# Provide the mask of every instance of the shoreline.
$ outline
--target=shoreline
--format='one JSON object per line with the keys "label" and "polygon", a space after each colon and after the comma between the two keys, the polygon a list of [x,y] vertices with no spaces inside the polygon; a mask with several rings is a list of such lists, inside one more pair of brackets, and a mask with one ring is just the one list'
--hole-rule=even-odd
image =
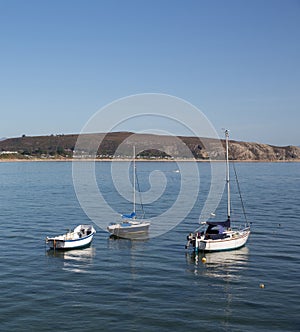
{"label": "shoreline", "polygon": [[[131,159],[122,158],[116,159],[108,159],[110,158],[102,159],[86,159],[60,158],[46,159],[34,158],[26,159],[12,158],[10,159],[0,159],[0,163],[6,163],[13,162],[11,163],[20,162],[77,162],[129,162],[133,160]],[[175,159],[171,160],[161,159],[136,159],[137,162],[195,162],[202,162],[206,163],[215,162],[225,162],[225,160],[208,160],[186,159]],[[294,160],[230,160],[230,162],[249,163],[296,163],[300,162],[300,159],[296,159]]]}

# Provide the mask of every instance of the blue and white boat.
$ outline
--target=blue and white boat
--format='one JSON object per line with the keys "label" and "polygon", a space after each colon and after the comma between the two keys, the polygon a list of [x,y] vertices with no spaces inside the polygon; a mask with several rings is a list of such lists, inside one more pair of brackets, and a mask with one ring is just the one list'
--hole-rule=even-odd
{"label": "blue and white boat", "polygon": [[109,233],[117,237],[126,238],[144,238],[147,234],[150,226],[150,222],[144,219],[137,219],[136,212],[136,177],[135,154],[135,146],[133,149],[133,208],[133,212],[130,214],[125,214],[121,215],[122,220],[110,223],[107,229]]}
{"label": "blue and white boat", "polygon": [[93,237],[96,231],[92,225],[78,225],[73,231],[69,231],[65,234],[57,236],[51,237],[46,237],[46,243],[49,248],[54,250],[59,249],[59,250],[76,249],[86,247],[90,245],[93,239]]}

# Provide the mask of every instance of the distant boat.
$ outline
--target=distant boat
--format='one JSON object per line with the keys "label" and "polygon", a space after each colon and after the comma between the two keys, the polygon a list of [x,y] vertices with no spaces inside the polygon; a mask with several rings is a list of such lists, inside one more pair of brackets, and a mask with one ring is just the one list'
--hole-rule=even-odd
{"label": "distant boat", "polygon": [[124,214],[120,217],[123,219],[118,222],[112,222],[107,228],[108,232],[115,236],[123,238],[144,238],[148,231],[150,226],[150,222],[146,220],[142,219],[137,219],[136,214],[136,182],[137,176],[136,176],[135,153],[135,146],[133,149],[133,209],[132,213],[128,214]]}
{"label": "distant boat", "polygon": [[215,251],[232,250],[237,249],[245,245],[250,234],[250,227],[247,221],[245,227],[242,229],[235,229],[231,228],[231,209],[230,192],[229,169],[228,147],[229,145],[229,134],[228,130],[225,130],[226,148],[226,173],[227,195],[227,220],[223,221],[209,221],[203,222],[197,230],[187,236],[187,243],[186,248],[192,247],[195,252],[202,251],[207,251],[211,252]]}
{"label": "distant boat", "polygon": [[61,250],[72,249],[82,248],[88,246],[93,241],[93,237],[96,232],[92,225],[78,225],[73,231],[69,231],[65,234],[53,237],[46,237],[46,243],[50,249],[57,249]]}

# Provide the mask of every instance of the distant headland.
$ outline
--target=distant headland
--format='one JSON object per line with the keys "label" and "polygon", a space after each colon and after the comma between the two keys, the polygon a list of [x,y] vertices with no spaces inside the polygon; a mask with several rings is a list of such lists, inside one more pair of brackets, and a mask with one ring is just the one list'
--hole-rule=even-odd
{"label": "distant headland", "polygon": [[[170,136],[146,134],[136,134],[129,132],[109,132],[111,133],[85,134],[82,136],[87,143],[85,148],[76,151],[76,157],[82,159],[113,160],[111,159],[126,160],[132,158],[132,144],[130,144],[130,136],[134,134],[136,140],[138,137],[139,151],[137,158],[140,160],[188,160],[192,157],[198,161],[223,160],[224,150],[220,151],[220,145],[216,139],[181,136]],[[4,139],[0,140],[0,161],[25,160],[72,160],[78,137],[78,134],[38,136],[29,136],[23,135],[19,137]],[[229,156],[230,160],[241,161],[267,161],[271,162],[280,161],[300,161],[300,147],[292,146],[276,146],[259,143],[245,142],[230,140],[229,151]],[[89,151],[91,146],[97,146],[97,153]],[[123,142],[122,152],[118,152],[118,147]],[[163,151],[158,147],[163,145]],[[96,144],[101,141],[100,147]],[[221,140],[223,148],[225,143]],[[188,149],[189,153],[185,153]]]}

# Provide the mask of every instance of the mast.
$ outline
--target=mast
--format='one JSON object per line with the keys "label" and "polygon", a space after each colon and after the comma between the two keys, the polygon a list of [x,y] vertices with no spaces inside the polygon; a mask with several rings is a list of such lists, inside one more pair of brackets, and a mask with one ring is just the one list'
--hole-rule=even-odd
{"label": "mast", "polygon": [[133,212],[136,213],[136,176],[135,159],[135,155],[136,151],[135,150],[135,146],[133,146]]}
{"label": "mast", "polygon": [[229,131],[227,130],[225,130],[226,149],[226,174],[227,192],[227,211],[228,221],[230,221],[230,209],[231,211],[230,202],[230,187],[229,170],[229,146]]}

